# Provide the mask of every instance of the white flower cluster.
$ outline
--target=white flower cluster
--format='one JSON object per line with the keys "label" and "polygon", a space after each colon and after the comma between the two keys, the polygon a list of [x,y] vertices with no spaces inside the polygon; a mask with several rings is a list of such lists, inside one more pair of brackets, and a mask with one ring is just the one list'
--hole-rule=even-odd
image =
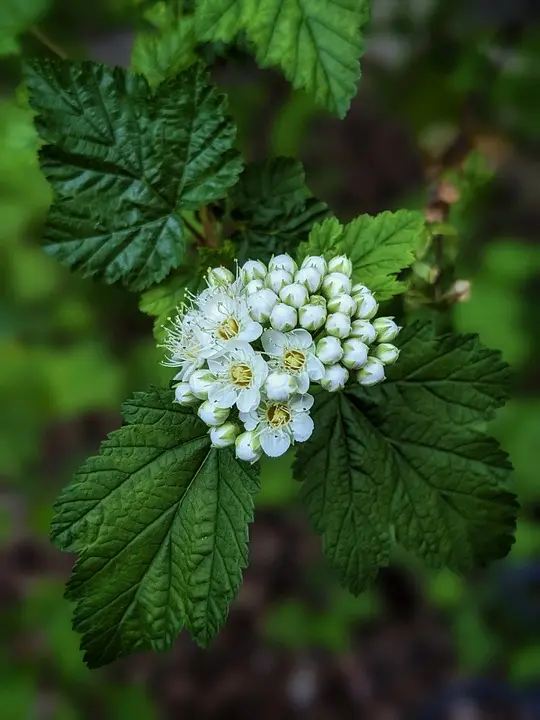
{"label": "white flower cluster", "polygon": [[177,368],[175,398],[181,404],[198,405],[197,414],[209,426],[212,444],[219,448],[235,444],[237,458],[254,463],[263,453],[272,457],[280,456],[295,442],[305,442],[312,434],[314,425],[309,413],[314,401],[308,391],[312,382],[331,392],[339,391],[350,379],[368,387],[385,379],[384,367],[397,359],[399,351],[392,343],[400,329],[391,317],[374,318],[379,306],[367,287],[351,282],[352,264],[346,256],[337,256],[327,262],[322,256],[306,256],[300,268],[289,254],[274,256],[267,266],[259,260],[248,260],[235,275],[224,267],[209,270],[206,279],[208,287],[197,296],[190,295],[188,303],[171,322],[164,345],[169,353],[165,365]]}

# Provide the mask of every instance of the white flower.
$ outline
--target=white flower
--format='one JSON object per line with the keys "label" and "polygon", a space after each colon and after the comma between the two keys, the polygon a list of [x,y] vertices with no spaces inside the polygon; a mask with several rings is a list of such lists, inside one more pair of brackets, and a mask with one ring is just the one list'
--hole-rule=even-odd
{"label": "white flower", "polygon": [[278,302],[278,297],[273,291],[268,288],[264,288],[256,292],[252,295],[248,297],[248,304],[251,315],[251,317],[259,323],[267,323],[274,305]]}
{"label": "white flower", "polygon": [[389,365],[395,363],[401,351],[394,345],[389,343],[382,343],[375,346],[372,350],[372,354],[377,358],[385,365]]}
{"label": "white flower", "polygon": [[367,320],[354,320],[351,325],[350,337],[354,337],[358,338],[368,345],[376,341],[376,331],[374,326]]}
{"label": "white flower", "polygon": [[317,269],[313,267],[305,267],[298,271],[295,276],[295,282],[299,283],[305,286],[310,293],[315,293],[321,286],[323,277]]}
{"label": "white flower", "polygon": [[377,358],[370,356],[366,364],[358,371],[356,376],[359,383],[365,386],[372,386],[383,381],[385,377],[385,372],[383,363]]}
{"label": "white flower", "polygon": [[359,370],[367,361],[369,347],[358,338],[349,338],[343,342],[343,356],[341,361],[344,366],[351,370]]}
{"label": "white flower", "polygon": [[227,422],[220,426],[210,428],[210,437],[212,446],[220,449],[235,444],[235,441],[241,430],[240,426],[238,424],[231,422]]}
{"label": "white flower", "polygon": [[343,293],[333,297],[328,300],[327,307],[329,312],[334,313],[339,312],[351,316],[356,312],[357,307],[357,303],[349,294]]}
{"label": "white flower", "polygon": [[394,322],[393,317],[378,317],[373,322],[373,326],[376,332],[377,337],[377,341],[383,343],[390,342],[396,338],[402,328]]}
{"label": "white flower", "polygon": [[248,282],[245,288],[245,295],[251,295],[260,290],[265,289],[265,284],[263,280],[257,278]]}
{"label": "white flower", "polygon": [[293,258],[287,254],[281,254],[273,257],[270,261],[268,266],[269,272],[277,269],[281,269],[285,270],[294,276],[297,269],[297,265]]}
{"label": "white flower", "polygon": [[208,390],[208,399],[220,408],[230,408],[236,405],[238,409],[247,412],[260,403],[260,389],[264,383],[268,374],[268,366],[263,357],[258,353],[247,343],[240,343],[232,347],[223,355],[214,359],[209,359],[208,364],[210,369],[214,376],[214,380]]}
{"label": "white flower", "polygon": [[351,282],[349,277],[343,273],[333,272],[324,277],[322,285],[322,294],[328,299],[343,293],[350,293],[351,287]]}
{"label": "white flower", "polygon": [[344,388],[349,376],[348,370],[340,364],[334,364],[326,368],[326,371],[324,376],[320,383],[323,388],[329,392],[335,392]]}
{"label": "white flower", "polygon": [[274,307],[270,316],[270,324],[276,331],[285,332],[290,331],[296,327],[298,318],[298,314],[295,308],[283,303],[277,303]]}
{"label": "white flower", "polygon": [[361,283],[357,283],[352,286],[351,291],[351,295],[354,296],[358,294],[362,295],[367,293],[368,295],[371,292],[368,287],[367,287]]}
{"label": "white flower", "polygon": [[281,268],[269,272],[265,279],[265,285],[279,295],[280,290],[287,285],[290,285],[293,281],[293,277],[291,273]]}
{"label": "white flower", "polygon": [[332,257],[332,259],[328,261],[328,272],[330,273],[337,272],[342,273],[350,277],[352,273],[352,263],[349,258],[343,255]]}
{"label": "white flower", "polygon": [[305,286],[298,283],[293,283],[283,287],[279,294],[280,299],[285,303],[297,309],[307,303],[308,299],[308,292]]}
{"label": "white flower", "polygon": [[349,335],[351,328],[351,321],[349,316],[341,312],[338,312],[328,315],[325,326],[328,334],[343,339]]}
{"label": "white flower", "polygon": [[223,354],[228,348],[240,342],[251,342],[259,338],[263,329],[260,324],[251,318],[249,304],[259,293],[266,292],[262,290],[248,298],[225,292],[218,292],[199,304],[199,313],[194,331],[201,345],[200,356],[205,359]]}
{"label": "white flower", "polygon": [[277,400],[284,401],[297,392],[297,386],[296,379],[289,373],[282,371],[276,371],[270,373],[267,378],[264,389],[268,398],[272,400]]}
{"label": "white flower", "polygon": [[246,284],[253,280],[258,279],[264,280],[267,272],[267,269],[264,263],[259,260],[247,260],[241,268],[241,277]]}
{"label": "white flower", "polygon": [[268,330],[263,333],[261,340],[263,347],[269,358],[269,364],[272,369],[287,373],[295,378],[298,393],[305,393],[309,389],[310,381],[318,381],[324,375],[324,367],[320,359],[316,355],[312,336],[305,329],[298,329],[287,333],[281,333],[274,330]]}
{"label": "white flower", "polygon": [[360,319],[369,320],[373,318],[376,314],[379,306],[374,297],[371,293],[367,293],[363,294],[357,294],[354,299],[357,300],[358,305],[356,313],[356,318]]}
{"label": "white flower", "polygon": [[251,431],[246,431],[238,436],[235,441],[236,457],[241,460],[248,462],[252,464],[261,458],[262,452],[260,442],[256,434]]}
{"label": "white flower", "polygon": [[325,336],[317,344],[316,353],[320,360],[325,364],[333,364],[338,362],[341,358],[343,354],[343,348],[338,338],[330,336]]}
{"label": "white flower", "polygon": [[302,263],[301,268],[315,268],[323,277],[327,274],[328,270],[326,260],[321,256],[307,256]]}
{"label": "white flower", "polygon": [[259,407],[250,413],[240,413],[240,417],[248,431],[252,431],[259,440],[264,453],[271,457],[277,457],[283,455],[289,448],[292,442],[305,442],[311,435],[315,426],[308,412],[315,401],[310,394],[294,395],[289,401],[275,401],[268,399],[264,399]]}
{"label": "white flower", "polygon": [[207,282],[210,287],[219,287],[229,285],[235,281],[235,275],[228,269],[222,266],[210,269],[209,268],[207,275]]}
{"label": "white flower", "polygon": [[221,425],[226,421],[230,413],[230,409],[226,408],[220,408],[213,402],[206,400],[198,408],[197,413],[200,419],[207,425],[212,427]]}
{"label": "white flower", "polygon": [[190,386],[188,382],[180,382],[175,388],[175,401],[180,404],[185,405],[189,405],[198,403],[199,399],[192,393]]}
{"label": "white flower", "polygon": [[311,332],[313,332],[321,328],[325,323],[327,315],[327,312],[325,308],[319,304],[308,303],[299,309],[298,315],[299,319],[299,324],[305,329]]}
{"label": "white flower", "polygon": [[194,332],[198,321],[198,314],[191,310],[174,318],[170,327],[165,327],[166,337],[162,346],[168,351],[168,357],[162,364],[169,367],[176,367],[181,368],[174,378],[186,382],[193,371],[203,366],[205,360],[201,355],[202,344]]}
{"label": "white flower", "polygon": [[194,371],[190,376],[189,381],[189,386],[191,391],[195,397],[205,401],[208,397],[208,391],[212,386],[216,379],[213,373],[206,368]]}

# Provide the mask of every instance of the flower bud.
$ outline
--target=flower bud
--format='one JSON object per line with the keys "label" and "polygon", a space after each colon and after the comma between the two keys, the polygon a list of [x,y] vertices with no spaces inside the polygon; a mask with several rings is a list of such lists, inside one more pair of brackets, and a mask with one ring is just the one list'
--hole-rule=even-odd
{"label": "flower bud", "polygon": [[307,256],[302,263],[301,268],[303,269],[308,268],[312,268],[316,269],[323,278],[327,274],[328,270],[326,260],[321,256]]}
{"label": "flower bud", "polygon": [[298,268],[297,264],[291,256],[287,254],[281,254],[276,256],[272,257],[268,265],[269,271],[277,270],[278,269],[282,269],[289,272],[293,277]]}
{"label": "flower bud", "polygon": [[245,292],[247,295],[251,295],[265,288],[265,284],[263,280],[257,278],[249,281],[245,287]]}
{"label": "flower bud", "polygon": [[309,303],[301,307],[298,313],[299,321],[300,326],[308,331],[313,332],[321,328],[325,323],[327,315],[326,309],[320,305]]}
{"label": "flower bud", "polygon": [[222,266],[214,268],[208,270],[207,277],[208,286],[213,287],[224,286],[232,284],[234,282],[235,278],[234,274],[228,269]]}
{"label": "flower bud", "polygon": [[358,383],[364,386],[372,386],[383,381],[385,377],[385,372],[383,363],[377,358],[370,356],[364,366],[358,371],[356,376]]}
{"label": "flower bud", "polygon": [[220,408],[213,402],[206,400],[198,408],[197,413],[200,419],[208,426],[218,426],[223,424],[227,419],[230,413],[230,408]]}
{"label": "flower bud", "polygon": [[280,299],[285,303],[297,309],[307,303],[308,299],[308,292],[305,286],[298,283],[293,283],[282,288],[279,294]]}
{"label": "flower bud", "polygon": [[315,267],[308,267],[307,268],[303,268],[298,271],[295,276],[295,281],[305,286],[310,293],[315,293],[320,287],[322,283],[322,276]]}
{"label": "flower bud", "polygon": [[206,400],[208,397],[208,392],[210,388],[216,381],[215,375],[207,369],[202,369],[198,370],[195,370],[191,375],[189,379],[189,387],[194,396],[202,400]]}
{"label": "flower bud", "polygon": [[336,363],[340,360],[343,354],[342,346],[337,337],[327,336],[318,341],[316,348],[316,355],[323,363],[328,365]]}
{"label": "flower bud", "polygon": [[328,334],[336,337],[342,339],[349,335],[351,328],[351,321],[349,316],[342,313],[339,312],[328,315],[325,326]]}
{"label": "flower bud", "polygon": [[344,366],[351,370],[357,370],[364,366],[367,361],[369,347],[358,338],[349,338],[343,342],[343,355],[341,362]]}
{"label": "flower bud", "polygon": [[224,448],[234,444],[236,439],[239,434],[241,429],[240,426],[232,422],[225,422],[224,424],[218,427],[212,427],[210,431],[210,437],[212,446],[216,448]]}
{"label": "flower bud", "polygon": [[326,390],[330,392],[335,392],[343,389],[349,377],[349,373],[346,368],[339,364],[335,364],[326,368],[326,371],[324,376],[320,382],[320,385]]}
{"label": "flower bud", "polygon": [[247,283],[253,280],[258,279],[264,280],[267,273],[267,269],[264,263],[259,260],[249,260],[241,267],[241,272],[244,283]]}
{"label": "flower bud", "polygon": [[175,388],[175,401],[180,404],[185,405],[190,405],[198,403],[199,399],[195,396],[191,390],[189,382],[180,382]]}
{"label": "flower bud", "polygon": [[266,286],[272,290],[277,294],[279,294],[280,290],[287,285],[291,284],[293,281],[293,276],[287,271],[281,268],[279,269],[272,270],[266,275],[265,282]]}
{"label": "flower bud", "polygon": [[322,294],[328,299],[329,299],[343,293],[349,293],[351,288],[351,282],[348,276],[342,273],[335,272],[329,274],[324,277],[322,285]]}
{"label": "flower bud", "polygon": [[385,365],[390,365],[394,363],[397,359],[400,353],[399,348],[389,343],[382,343],[378,345],[375,345],[372,350],[372,354],[377,358]]}
{"label": "flower bud", "polygon": [[273,329],[282,332],[288,332],[295,328],[297,324],[298,316],[296,309],[284,303],[278,302],[274,307],[270,315],[270,324]]}
{"label": "flower bud", "polygon": [[323,296],[319,295],[311,295],[309,299],[309,303],[313,305],[317,305],[322,307],[326,310],[327,306],[327,302],[325,298]]}
{"label": "flower bud", "polygon": [[268,321],[271,312],[273,308],[278,301],[278,297],[273,291],[268,288],[264,288],[256,292],[252,295],[248,296],[248,305],[251,316],[256,322],[264,323]]}
{"label": "flower bud", "polygon": [[297,390],[297,385],[293,376],[284,372],[276,371],[269,374],[266,380],[265,387],[265,391],[269,399],[277,401],[284,401],[289,399]]}
{"label": "flower bud", "polygon": [[376,341],[376,331],[373,325],[367,320],[354,320],[351,324],[351,330],[350,337],[358,338],[369,345]]}
{"label": "flower bud", "polygon": [[367,293],[368,294],[371,292],[368,287],[364,285],[361,283],[357,283],[352,286],[351,291],[351,295],[353,296],[359,294],[363,295]]}
{"label": "flower bud", "polygon": [[330,273],[337,272],[342,273],[349,277],[351,276],[352,272],[352,263],[349,258],[344,255],[340,255],[332,258],[328,263],[328,272]]}
{"label": "flower bud", "polygon": [[241,460],[252,463],[256,462],[262,456],[262,451],[260,447],[260,443],[254,431],[246,431],[239,435],[236,439],[235,443],[236,457]]}
{"label": "flower bud", "polygon": [[369,320],[373,318],[376,314],[379,306],[374,297],[371,293],[367,294],[357,294],[354,298],[358,304],[356,314],[356,318],[360,319]]}
{"label": "flower bud", "polygon": [[357,302],[348,294],[343,293],[329,299],[327,306],[329,312],[333,313],[340,312],[345,314],[351,317],[356,312],[357,306]]}
{"label": "flower bud", "polygon": [[376,332],[378,342],[382,343],[394,341],[401,329],[394,321],[393,317],[378,317],[373,322],[373,326]]}

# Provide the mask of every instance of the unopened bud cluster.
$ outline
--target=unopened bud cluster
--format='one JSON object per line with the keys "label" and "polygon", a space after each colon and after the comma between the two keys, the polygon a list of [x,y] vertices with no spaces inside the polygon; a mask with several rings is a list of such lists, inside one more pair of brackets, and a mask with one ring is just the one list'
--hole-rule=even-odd
{"label": "unopened bud cluster", "polygon": [[396,361],[400,351],[392,342],[401,330],[390,316],[375,318],[379,305],[367,286],[351,283],[352,263],[346,256],[335,256],[327,262],[322,256],[307,256],[299,267],[291,256],[284,254],[273,257],[267,266],[259,260],[248,260],[235,274],[223,267],[209,269],[206,279],[208,287],[190,300],[171,321],[165,344],[168,354],[166,365],[177,368],[175,398],[180,404],[197,406],[197,414],[208,427],[213,446],[219,448],[235,445],[237,458],[253,463],[264,454],[275,457],[284,453],[294,442],[303,442],[311,436],[314,426],[309,413],[314,398],[308,392],[311,384],[316,383],[329,392],[341,391],[348,381],[371,387],[385,379],[385,366]]}

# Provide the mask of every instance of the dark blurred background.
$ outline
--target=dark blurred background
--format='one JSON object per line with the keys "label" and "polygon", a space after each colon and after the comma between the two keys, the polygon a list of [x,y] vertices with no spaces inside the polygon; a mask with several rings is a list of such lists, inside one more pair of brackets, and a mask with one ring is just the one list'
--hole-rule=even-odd
{"label": "dark blurred background", "polygon": [[[463,332],[478,332],[485,343],[500,350],[515,370],[515,399],[496,417],[491,429],[511,454],[522,510],[515,546],[509,558],[464,579],[447,572],[427,572],[412,559],[398,554],[370,591],[356,599],[341,589],[322,561],[319,540],[308,528],[287,457],[263,469],[263,487],[251,535],[250,566],[225,628],[208,651],[201,651],[183,634],[171,653],[138,655],[99,671],[87,671],[70,625],[71,607],[61,596],[73,559],[52,549],[47,541],[52,500],[78,465],[120,421],[119,405],[133,390],[168,381],[152,336],[152,319],[140,314],[136,295],[79,280],[39,249],[40,228],[50,198],[35,162],[35,138],[20,87],[20,57],[0,57],[0,619],[0,717],[4,720],[72,720],[97,717],[142,720],[151,718],[333,720],[540,718],[540,485],[537,449],[540,438],[539,334],[540,262],[540,3],[536,0],[374,0],[359,92],[344,122],[317,109],[304,94],[293,92],[277,72],[259,72],[241,47],[225,60],[219,48],[210,48],[216,82],[229,93],[242,149],[250,160],[283,153],[303,159],[310,188],[345,221],[361,213],[401,207],[424,208],[446,244],[442,270],[451,278],[445,292],[445,324]],[[140,0],[55,0],[38,28],[74,57],[128,65],[134,29],[144,27]],[[440,272],[429,255],[415,264],[416,283],[407,305],[410,315],[438,306],[431,291]],[[21,37],[23,56],[50,54],[32,34]]]}

